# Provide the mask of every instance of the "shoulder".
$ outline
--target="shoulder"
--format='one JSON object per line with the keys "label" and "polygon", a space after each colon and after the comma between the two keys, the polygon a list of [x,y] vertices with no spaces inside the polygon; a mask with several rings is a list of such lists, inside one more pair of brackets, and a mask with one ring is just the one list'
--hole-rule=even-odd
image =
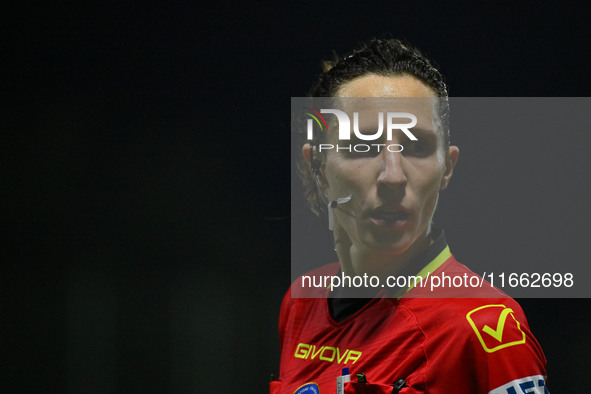
{"label": "shoulder", "polygon": [[416,320],[417,324],[427,337],[435,335],[444,335],[448,338],[459,338],[470,339],[474,333],[478,339],[482,336],[482,332],[491,333],[486,327],[493,329],[503,327],[504,334],[503,339],[508,339],[511,333],[521,333],[520,326],[528,327],[524,312],[520,306],[514,299],[507,297],[499,297],[497,298],[414,298],[401,300],[401,305],[409,310]]}
{"label": "shoulder", "polygon": [[329,291],[323,280],[326,277],[337,274],[340,266],[338,263],[332,263],[309,272],[297,278],[291,285],[283,297],[279,318],[279,331],[281,344],[288,342],[291,337],[305,329],[309,329],[318,325],[325,321],[325,309],[327,309],[326,300]]}
{"label": "shoulder", "polygon": [[280,316],[280,326],[286,321],[287,317],[291,314],[293,309],[307,308],[311,303],[315,303],[319,299],[326,299],[329,291],[328,286],[330,283],[330,276],[335,275],[338,271],[340,267],[339,263],[331,263],[308,272],[294,280],[290,287],[284,295],[281,307]]}
{"label": "shoulder", "polygon": [[454,382],[459,385],[465,385],[469,382],[487,382],[486,393],[515,381],[534,382],[537,386],[545,384],[546,368],[546,360],[541,348],[530,330],[522,308],[514,299],[508,297],[492,298],[412,299],[403,303],[413,314],[425,337],[424,349],[427,360],[431,385],[447,384],[440,372],[447,371],[444,375],[454,374]]}
{"label": "shoulder", "polygon": [[487,353],[491,353],[506,347],[524,343],[529,333],[529,329],[525,315],[520,305],[512,298],[505,297],[503,298],[459,298],[430,300],[430,308],[424,308],[424,316],[419,318],[422,324],[431,335],[436,334],[443,335],[482,349]]}
{"label": "shoulder", "polygon": [[401,300],[401,305],[405,306],[414,317],[425,338],[423,348],[427,362],[427,386],[432,387],[443,387],[451,392],[454,387],[465,387],[467,391],[459,392],[495,392],[499,388],[510,388],[524,382],[542,390],[545,386],[546,360],[541,348],[530,330],[522,308],[514,299],[507,297],[501,298],[455,298],[407,299]]}
{"label": "shoulder", "polygon": [[404,298],[404,304],[414,314],[418,324],[427,336],[451,338],[470,347],[474,347],[488,353],[493,353],[501,349],[518,345],[526,342],[529,335],[532,339],[524,312],[518,302],[455,260],[453,256],[428,277],[425,285],[413,290],[408,296],[417,298]]}

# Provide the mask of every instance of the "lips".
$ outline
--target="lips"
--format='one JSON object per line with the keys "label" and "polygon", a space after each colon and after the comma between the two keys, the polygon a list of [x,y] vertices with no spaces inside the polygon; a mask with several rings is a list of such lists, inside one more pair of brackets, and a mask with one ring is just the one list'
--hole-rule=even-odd
{"label": "lips", "polygon": [[404,220],[409,217],[408,216],[405,212],[399,211],[395,212],[374,212],[371,216],[379,220],[390,221]]}
{"label": "lips", "polygon": [[370,211],[368,215],[370,220],[376,224],[376,225],[390,227],[395,226],[397,227],[403,225],[409,218],[409,214],[403,210],[386,210],[379,209]]}

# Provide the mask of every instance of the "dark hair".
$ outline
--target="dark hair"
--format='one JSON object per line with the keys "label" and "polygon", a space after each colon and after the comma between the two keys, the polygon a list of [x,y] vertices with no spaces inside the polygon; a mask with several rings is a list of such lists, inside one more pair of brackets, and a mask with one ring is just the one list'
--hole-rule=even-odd
{"label": "dark hair", "polygon": [[448,90],[442,74],[435,68],[431,61],[424,56],[419,50],[397,39],[372,39],[360,48],[341,58],[333,61],[323,61],[323,67],[324,71],[309,91],[309,97],[333,97],[342,85],[358,77],[368,74],[374,74],[386,76],[409,75],[416,77],[428,86],[440,97],[448,97]]}
{"label": "dark hair", "polygon": [[[373,39],[365,43],[359,48],[340,58],[335,55],[335,60],[322,62],[323,72],[309,90],[309,97],[335,97],[342,86],[356,78],[369,74],[374,74],[382,76],[398,76],[407,75],[415,77],[431,88],[438,97],[442,98],[439,102],[439,123],[444,135],[444,145],[449,147],[449,118],[448,89],[443,76],[428,58],[427,58],[417,49],[408,44],[397,39]],[[305,198],[309,201],[312,211],[318,214],[325,211],[324,204],[320,203],[319,191],[315,183],[313,171],[308,164],[302,160],[299,164],[299,171],[303,182]],[[316,145],[320,142],[315,139],[311,144]],[[320,156],[315,164],[319,166]]]}

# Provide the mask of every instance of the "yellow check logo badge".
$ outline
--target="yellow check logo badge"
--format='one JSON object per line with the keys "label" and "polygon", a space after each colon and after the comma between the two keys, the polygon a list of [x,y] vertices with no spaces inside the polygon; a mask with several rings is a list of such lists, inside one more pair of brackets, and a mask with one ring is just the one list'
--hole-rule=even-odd
{"label": "yellow check logo badge", "polygon": [[487,325],[484,326],[483,331],[490,335],[498,341],[502,343],[502,337],[506,319],[508,315],[514,311],[510,308],[506,308],[502,311],[498,320],[496,329],[494,330]]}
{"label": "yellow check logo badge", "polygon": [[[469,312],[466,317],[485,351],[491,353],[504,348],[525,343],[526,339],[525,333],[521,329],[520,324],[515,317],[512,309],[502,304],[496,304],[492,305],[485,305],[477,308]],[[496,326],[495,330],[490,326]]]}

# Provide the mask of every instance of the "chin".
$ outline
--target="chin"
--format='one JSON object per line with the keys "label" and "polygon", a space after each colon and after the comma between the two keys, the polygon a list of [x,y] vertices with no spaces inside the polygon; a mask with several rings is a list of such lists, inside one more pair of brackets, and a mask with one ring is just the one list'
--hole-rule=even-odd
{"label": "chin", "polygon": [[397,255],[401,254],[405,252],[409,249],[412,244],[412,238],[405,234],[400,237],[395,237],[391,236],[386,237],[382,236],[378,238],[379,237],[371,237],[371,240],[368,239],[369,242],[366,243],[366,248],[378,251],[386,252],[393,255]]}

